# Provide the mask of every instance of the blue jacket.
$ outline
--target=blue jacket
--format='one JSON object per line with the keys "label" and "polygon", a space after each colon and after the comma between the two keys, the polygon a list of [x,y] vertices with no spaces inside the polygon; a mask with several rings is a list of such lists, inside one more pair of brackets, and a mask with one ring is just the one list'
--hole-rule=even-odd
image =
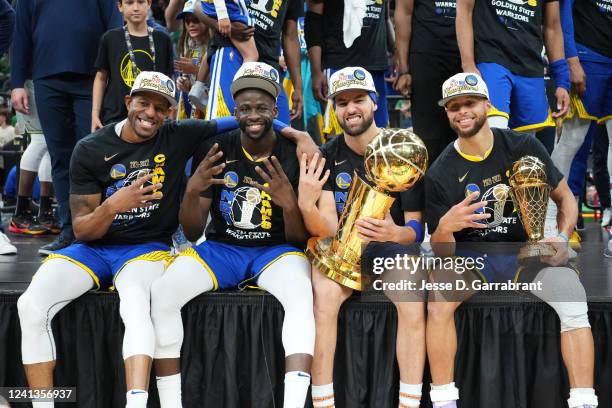
{"label": "blue jacket", "polygon": [[11,68],[11,84],[13,88],[21,88],[27,78],[38,79],[62,73],[74,73],[88,75],[95,75],[94,63],[97,53],[99,41],[103,33],[112,28],[120,26],[124,20],[118,10],[116,0],[18,0],[16,9],[17,15],[15,35],[12,51]]}

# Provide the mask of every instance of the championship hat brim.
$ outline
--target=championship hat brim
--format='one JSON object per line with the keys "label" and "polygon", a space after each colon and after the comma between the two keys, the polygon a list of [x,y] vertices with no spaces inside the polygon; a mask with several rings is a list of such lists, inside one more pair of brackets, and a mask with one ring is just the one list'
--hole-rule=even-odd
{"label": "championship hat brim", "polygon": [[455,95],[449,96],[438,101],[438,105],[443,108],[450,100],[463,96],[475,96],[480,97],[484,99],[489,99],[488,96],[482,93],[476,92],[468,92],[464,93],[460,93]]}
{"label": "championship hat brim", "polygon": [[250,76],[246,76],[235,79],[230,86],[230,90],[233,98],[237,93],[243,90],[250,89],[258,89],[263,91],[271,95],[275,100],[279,96],[281,92],[281,88],[279,84],[270,80],[260,77]]}

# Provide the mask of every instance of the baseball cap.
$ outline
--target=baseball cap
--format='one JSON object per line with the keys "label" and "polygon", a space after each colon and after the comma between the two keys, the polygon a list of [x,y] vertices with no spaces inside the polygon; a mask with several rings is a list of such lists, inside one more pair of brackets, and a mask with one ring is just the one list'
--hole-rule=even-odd
{"label": "baseball cap", "polygon": [[362,90],[368,92],[377,92],[372,75],[365,69],[361,67],[347,67],[342,69],[341,69],[332,74],[329,80],[329,93],[328,98],[331,99],[340,93],[347,90]]}
{"label": "baseball cap", "polygon": [[184,5],[183,10],[179,13],[177,15],[176,20],[184,18],[186,14],[194,14],[194,0],[188,0]]}
{"label": "baseball cap", "polygon": [[439,100],[438,105],[443,107],[452,99],[459,96],[466,96],[470,95],[483,97],[489,100],[489,95],[487,86],[483,79],[478,74],[472,73],[459,73],[444,81],[442,88],[442,94],[443,98]]}
{"label": "baseball cap", "polygon": [[150,71],[141,71],[134,81],[130,94],[133,95],[136,93],[145,91],[158,94],[166,98],[170,102],[171,106],[175,106],[178,103],[174,97],[176,87],[172,79],[162,73]]}
{"label": "baseball cap", "polygon": [[231,84],[230,89],[233,98],[239,91],[246,89],[259,89],[268,93],[276,99],[281,92],[281,88],[279,82],[280,77],[278,71],[273,67],[265,63],[257,62],[244,62],[236,73]]}

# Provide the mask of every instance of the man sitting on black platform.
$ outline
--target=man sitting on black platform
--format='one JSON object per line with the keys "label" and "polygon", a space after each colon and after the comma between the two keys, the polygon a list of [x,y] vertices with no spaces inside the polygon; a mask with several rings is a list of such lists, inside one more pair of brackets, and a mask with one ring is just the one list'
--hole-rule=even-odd
{"label": "man sitting on black platform", "polygon": [[[472,202],[478,199],[491,200],[495,190],[506,184],[514,162],[527,155],[536,157],[544,164],[548,183],[552,188],[550,196],[559,209],[559,236],[544,239],[555,251],[554,255],[538,259],[523,268],[519,276],[507,276],[516,280],[530,275],[530,282],[540,283],[537,290],[530,289],[532,293],[550,305],[558,314],[561,324],[561,351],[569,375],[570,389],[569,407],[592,408],[598,406],[593,387],[594,345],[588,318],[585,292],[575,271],[568,266],[567,236],[573,231],[577,215],[576,203],[566,181],[555,167],[543,146],[533,137],[506,129],[491,129],[487,122],[487,114],[491,108],[485,83],[477,74],[462,73],[449,78],[443,85],[443,98],[439,103],[445,107],[451,126],[460,137],[448,146],[426,174],[425,183],[427,208],[426,221],[432,234],[431,243],[437,255],[451,255],[457,243],[474,242],[487,243],[487,248],[493,247],[495,242],[525,242],[527,238],[510,199],[500,205],[504,214],[492,213],[486,201]],[[456,291],[452,300],[439,299],[434,292],[428,305],[427,336],[427,349],[432,378],[431,398],[435,408],[455,408],[460,394],[452,381],[457,347],[454,312],[465,297]],[[507,263],[495,265],[488,257],[482,271],[488,281],[509,271]],[[457,271],[434,271],[431,278],[437,282],[445,281]],[[497,222],[487,223],[493,214]],[[511,273],[515,274],[518,270],[513,266]],[[469,280],[465,273],[460,279]]]}
{"label": "man sitting on black platform", "polygon": [[[321,147],[325,159],[317,163],[315,158],[307,164],[306,157],[302,157],[299,196],[299,203],[307,229],[314,236],[326,237],[335,236],[338,220],[345,207],[355,173],[365,180],[364,157],[367,145],[383,130],[376,125],[374,118],[378,99],[372,75],[362,67],[348,67],[331,74],[329,99],[333,101],[338,121],[344,132]],[[314,267],[312,276],[315,298],[315,317],[317,332],[313,365],[313,380],[312,395],[314,408],[333,407],[335,403],[333,380],[333,371],[339,310],[341,306],[352,294],[352,289],[341,285]],[[370,257],[391,258],[396,255],[408,253],[407,245],[421,240],[422,183],[418,182],[413,188],[400,194],[394,194],[396,200],[383,220],[369,217],[357,220],[356,225],[361,238],[369,243],[362,257],[364,265]],[[420,402],[425,355],[425,310],[421,298],[410,299],[407,295],[401,299],[392,299],[398,311],[397,357],[400,371],[399,401],[401,407],[418,407]]]}
{"label": "man sitting on black platform", "polygon": [[[304,246],[307,235],[298,206],[296,192],[299,176],[295,145],[278,135],[271,127],[277,113],[276,100],[281,90],[276,69],[264,63],[249,62],[242,65],[235,76],[231,88],[236,108],[234,113],[241,129],[216,137],[195,154],[192,176],[187,185],[180,212],[180,221],[188,239],[195,241],[202,235],[209,213],[213,219],[206,230],[206,241],[182,253],[173,260],[165,274],[152,286],[152,315],[156,334],[155,365],[161,408],[182,407],[181,393],[180,357],[183,335],[181,308],[190,300],[205,291],[237,287],[258,286],[275,296],[283,306],[285,315],[282,332],[282,340],[285,352],[284,408],[303,408],[310,383],[310,367],[313,353],[315,332],[310,266],[302,251],[295,246]],[[240,406],[247,406],[249,402],[241,401]]]}

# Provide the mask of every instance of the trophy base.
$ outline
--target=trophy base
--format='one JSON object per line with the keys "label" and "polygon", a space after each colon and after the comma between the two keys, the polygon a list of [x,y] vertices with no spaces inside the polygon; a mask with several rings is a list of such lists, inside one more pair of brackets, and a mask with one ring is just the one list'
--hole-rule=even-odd
{"label": "trophy base", "polygon": [[538,258],[541,256],[551,256],[555,255],[556,251],[550,246],[546,244],[540,243],[530,243],[525,246],[521,248],[517,257],[520,262],[529,260],[533,258]]}
{"label": "trophy base", "polygon": [[311,238],[308,242],[306,252],[308,258],[314,267],[331,279],[342,285],[358,291],[362,291],[362,284],[360,266],[351,264],[337,258],[336,254],[332,250],[332,246],[333,238]]}

